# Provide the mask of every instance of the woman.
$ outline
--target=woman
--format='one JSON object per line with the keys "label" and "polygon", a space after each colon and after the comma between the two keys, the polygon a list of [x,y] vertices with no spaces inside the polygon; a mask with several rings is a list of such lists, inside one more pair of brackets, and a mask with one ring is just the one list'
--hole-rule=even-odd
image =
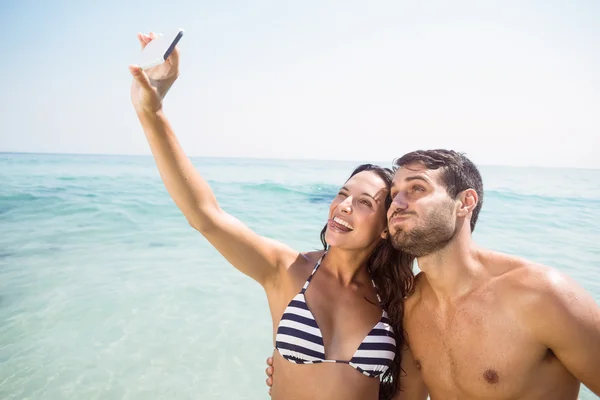
{"label": "woman", "polygon": [[[395,385],[402,347],[402,299],[412,284],[412,259],[394,250],[387,239],[386,212],[390,202],[389,190],[392,177],[390,170],[368,164],[358,167],[340,190],[330,205],[328,222],[321,232],[324,251],[299,252],[283,244],[258,235],[237,219],[221,210],[209,185],[198,173],[182,150],[162,109],[162,98],[178,76],[179,49],[176,48],[167,63],[148,71],[152,80],[138,66],[129,66],[133,77],[131,99],[167,190],[192,227],[197,230],[236,268],[259,283],[265,289],[272,318],[275,349],[274,362],[277,372],[277,384],[273,385],[272,396],[276,399],[377,399],[380,395],[380,381],[384,382],[381,393],[382,398],[390,397]],[[143,47],[152,36],[138,35]]]}

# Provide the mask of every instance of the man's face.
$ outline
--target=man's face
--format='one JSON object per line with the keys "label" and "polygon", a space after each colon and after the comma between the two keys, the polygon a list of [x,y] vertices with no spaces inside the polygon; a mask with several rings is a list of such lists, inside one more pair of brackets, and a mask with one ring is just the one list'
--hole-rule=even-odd
{"label": "man's face", "polygon": [[388,227],[394,247],[416,257],[422,257],[430,254],[446,246],[455,237],[457,224],[456,214],[457,208],[457,202],[449,196],[447,191],[441,180],[441,170],[430,170],[420,163],[412,163],[398,169],[395,174],[390,194],[392,198],[392,203],[388,211]]}

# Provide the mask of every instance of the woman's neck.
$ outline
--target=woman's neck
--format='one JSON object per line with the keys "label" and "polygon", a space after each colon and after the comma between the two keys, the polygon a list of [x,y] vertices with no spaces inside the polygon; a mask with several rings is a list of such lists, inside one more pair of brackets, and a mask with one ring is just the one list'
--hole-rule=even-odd
{"label": "woman's neck", "polygon": [[366,262],[373,249],[354,250],[350,250],[334,247],[330,247],[326,255],[323,259],[321,267],[325,267],[330,274],[343,286],[348,286],[352,284],[360,283],[366,280],[370,280],[366,266]]}

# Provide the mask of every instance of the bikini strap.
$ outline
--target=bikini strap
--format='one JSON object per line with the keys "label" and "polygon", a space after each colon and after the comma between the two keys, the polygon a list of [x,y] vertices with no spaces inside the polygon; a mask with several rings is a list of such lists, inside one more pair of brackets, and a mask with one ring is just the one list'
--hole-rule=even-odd
{"label": "bikini strap", "polygon": [[371,281],[376,292],[377,299],[380,304],[381,304],[382,301],[380,296],[379,291],[373,279],[371,279]]}
{"label": "bikini strap", "polygon": [[310,275],[307,279],[300,293],[303,294],[304,294],[308,287],[315,273],[319,267],[323,259],[327,253],[327,251],[325,251],[323,255],[320,257]]}

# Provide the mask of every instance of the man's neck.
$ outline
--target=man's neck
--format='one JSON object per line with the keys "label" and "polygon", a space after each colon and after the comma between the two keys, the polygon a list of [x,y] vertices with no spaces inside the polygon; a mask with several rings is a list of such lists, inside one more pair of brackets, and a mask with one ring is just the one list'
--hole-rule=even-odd
{"label": "man's neck", "polygon": [[439,303],[450,303],[466,295],[479,286],[485,273],[480,261],[480,251],[471,239],[470,230],[462,229],[454,239],[444,248],[426,256],[417,259],[419,268],[423,273],[427,283]]}

